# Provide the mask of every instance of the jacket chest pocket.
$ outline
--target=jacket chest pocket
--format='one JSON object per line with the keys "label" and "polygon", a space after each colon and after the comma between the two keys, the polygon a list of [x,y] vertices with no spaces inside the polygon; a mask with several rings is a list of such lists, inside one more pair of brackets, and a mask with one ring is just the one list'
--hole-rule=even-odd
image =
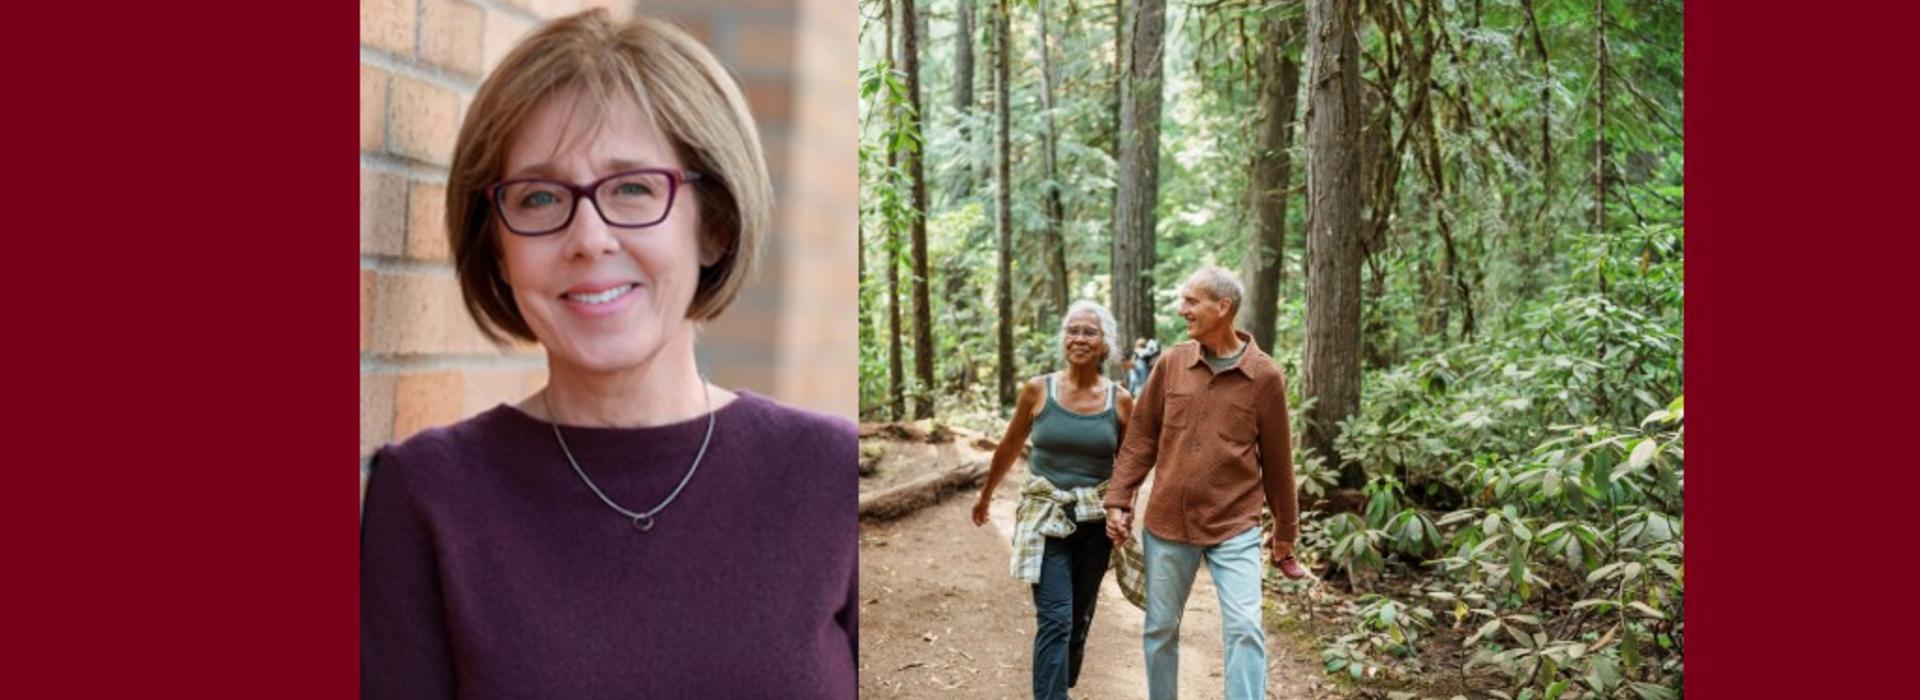
{"label": "jacket chest pocket", "polygon": [[1190,393],[1169,393],[1166,399],[1163,422],[1167,428],[1184,431],[1193,421],[1192,411],[1194,394]]}
{"label": "jacket chest pocket", "polygon": [[1221,401],[1213,418],[1217,424],[1218,435],[1232,445],[1248,445],[1254,442],[1258,433],[1257,417],[1253,409],[1226,401]]}

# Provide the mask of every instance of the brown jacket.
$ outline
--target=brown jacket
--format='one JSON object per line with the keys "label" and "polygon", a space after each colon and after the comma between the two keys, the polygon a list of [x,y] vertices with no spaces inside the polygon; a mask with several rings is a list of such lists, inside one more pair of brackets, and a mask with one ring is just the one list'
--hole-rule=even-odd
{"label": "brown jacket", "polygon": [[1144,523],[1159,538],[1197,545],[1214,545],[1257,525],[1262,499],[1274,513],[1276,557],[1289,554],[1297,532],[1297,507],[1284,376],[1272,359],[1255,345],[1248,333],[1235,333],[1248,347],[1234,366],[1215,375],[1207,365],[1197,341],[1182,342],[1169,350],[1157,363],[1135,404],[1112,476],[1105,506],[1131,509],[1137,490],[1151,469],[1158,469]]}

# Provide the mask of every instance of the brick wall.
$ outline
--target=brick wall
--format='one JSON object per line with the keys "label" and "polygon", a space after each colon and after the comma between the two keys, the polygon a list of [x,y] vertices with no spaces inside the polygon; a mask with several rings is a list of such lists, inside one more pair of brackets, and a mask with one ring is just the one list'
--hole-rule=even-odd
{"label": "brick wall", "polygon": [[855,4],[841,0],[656,0],[636,3],[600,0],[360,0],[360,455],[429,426],[450,423],[504,401],[517,401],[544,383],[544,359],[535,345],[496,348],[482,337],[464,311],[448,258],[442,209],[447,170],[460,119],[481,78],[517,40],[542,20],[598,5],[625,17],[638,11],[673,20],[704,41],[739,75],[761,130],[778,203],[759,273],[723,317],[705,327],[698,344],[699,359],[714,381],[851,418],[856,414],[855,236],[856,219]]}

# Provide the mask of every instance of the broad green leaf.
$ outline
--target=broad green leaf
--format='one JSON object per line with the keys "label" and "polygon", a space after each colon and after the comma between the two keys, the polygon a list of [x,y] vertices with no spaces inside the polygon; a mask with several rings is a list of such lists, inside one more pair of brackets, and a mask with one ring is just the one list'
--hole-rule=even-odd
{"label": "broad green leaf", "polygon": [[1679,696],[1671,689],[1645,682],[1635,682],[1630,687],[1644,700],[1676,700]]}
{"label": "broad green leaf", "polygon": [[1464,643],[1465,646],[1471,646],[1487,635],[1500,628],[1502,622],[1498,619],[1494,619],[1489,621],[1481,626],[1475,633],[1467,638]]}
{"label": "broad green leaf", "polygon": [[1615,660],[1609,656],[1597,656],[1592,661],[1588,678],[1589,685],[1599,694],[1606,695],[1610,689],[1617,687],[1620,681],[1619,669]]}
{"label": "broad green leaf", "polygon": [[1554,682],[1548,686],[1543,696],[1544,700],[1557,700],[1560,696],[1570,686],[1566,680],[1560,680]]}
{"label": "broad green leaf", "polygon": [[1643,469],[1650,463],[1657,449],[1657,442],[1651,438],[1643,438],[1634,447],[1629,457],[1629,464],[1636,470]]}
{"label": "broad green leaf", "polygon": [[1640,638],[1631,625],[1622,627],[1622,636],[1620,648],[1620,657],[1630,675],[1636,673],[1640,662]]}

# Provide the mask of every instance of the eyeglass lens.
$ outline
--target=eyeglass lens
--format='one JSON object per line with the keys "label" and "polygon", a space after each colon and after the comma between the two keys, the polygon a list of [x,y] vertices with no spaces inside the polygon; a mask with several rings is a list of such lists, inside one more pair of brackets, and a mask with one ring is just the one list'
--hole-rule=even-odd
{"label": "eyeglass lens", "polygon": [[[609,224],[629,227],[655,224],[667,217],[673,182],[667,174],[656,172],[639,172],[619,176],[600,183],[594,193],[593,199],[600,216]],[[499,195],[502,213],[511,229],[524,232],[543,232],[557,229],[566,224],[576,205],[572,191],[558,182],[534,180],[510,183],[501,188]]]}

